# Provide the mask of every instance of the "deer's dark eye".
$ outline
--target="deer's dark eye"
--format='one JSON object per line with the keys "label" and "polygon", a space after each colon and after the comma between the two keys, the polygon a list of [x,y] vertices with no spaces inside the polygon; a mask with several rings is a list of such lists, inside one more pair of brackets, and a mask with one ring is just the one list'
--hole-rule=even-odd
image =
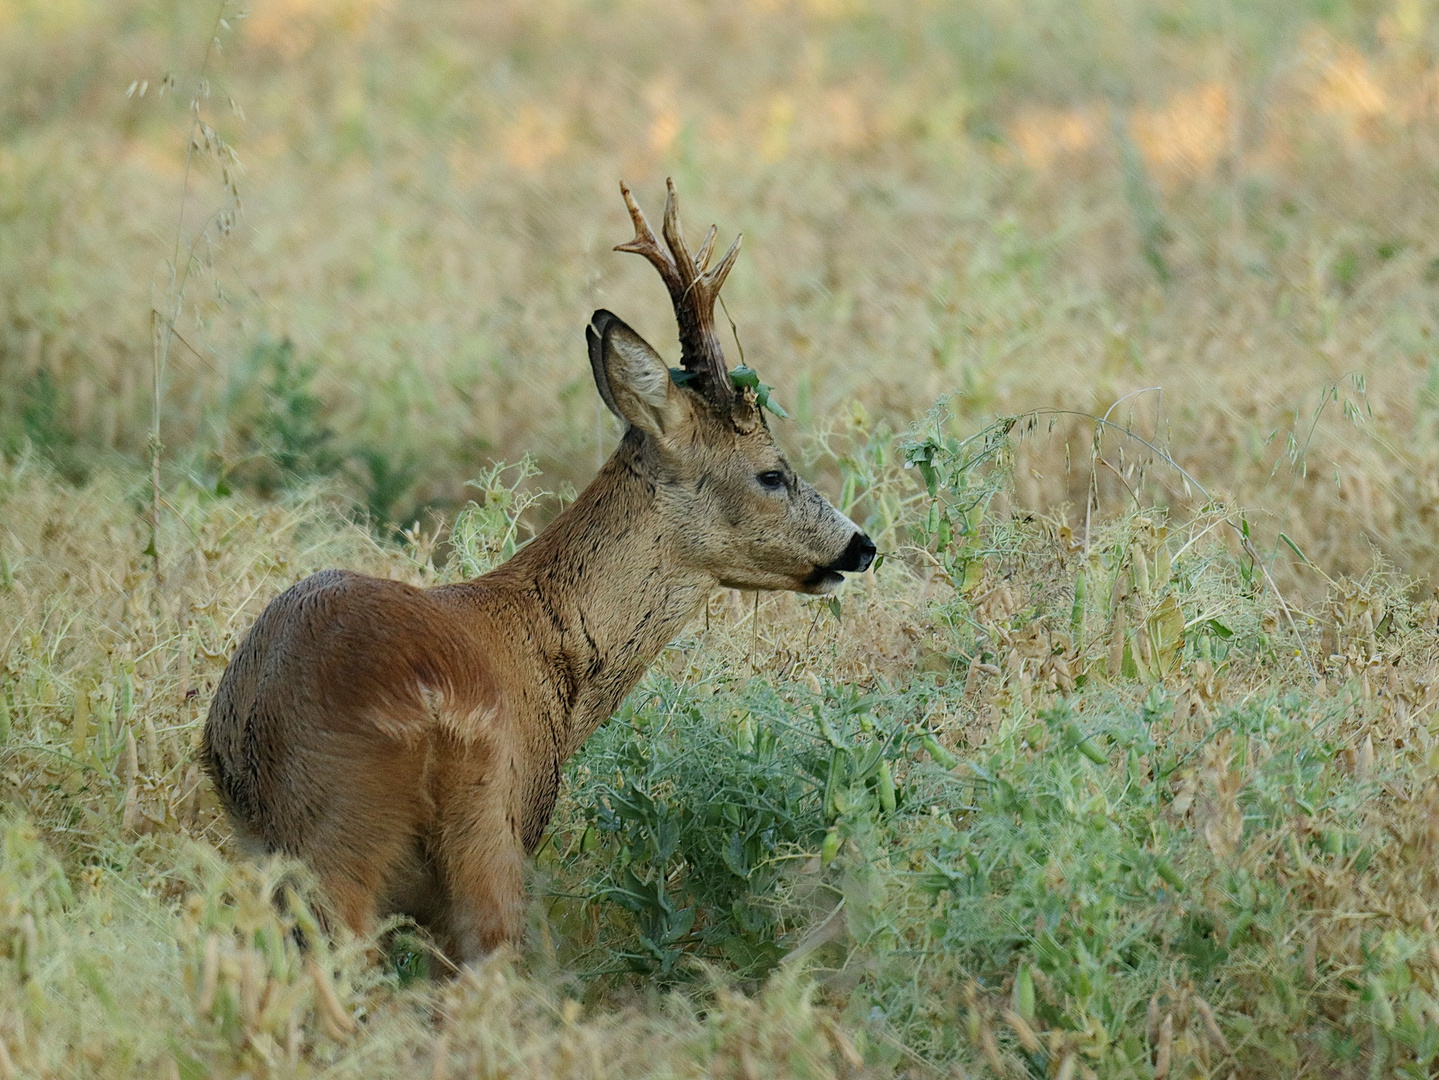
{"label": "deer's dark eye", "polygon": [[756,477],[757,482],[768,491],[779,491],[785,487],[785,477],[783,472],[775,470],[758,473]]}

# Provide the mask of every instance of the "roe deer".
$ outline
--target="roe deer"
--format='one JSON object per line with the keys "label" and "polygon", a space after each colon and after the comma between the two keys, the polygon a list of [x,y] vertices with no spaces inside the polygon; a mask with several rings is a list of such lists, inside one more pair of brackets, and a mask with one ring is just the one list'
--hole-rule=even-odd
{"label": "roe deer", "polygon": [[683,371],[674,373],[638,334],[607,310],[595,312],[586,335],[597,392],[628,428],[612,457],[576,501],[506,563],[475,580],[425,589],[337,569],[315,573],[269,603],[228,663],[208,713],[202,753],[206,769],[239,834],[263,849],[298,856],[316,872],[337,916],[359,934],[370,933],[384,914],[405,913],[430,928],[453,959],[472,962],[522,931],[524,857],[537,847],[553,810],[564,762],[611,713],[716,586],[826,594],[875,558],[872,540],[794,473],[773,440],[753,390],[736,391],[713,322],[713,304],[738,252],[739,238],[712,270],[713,226],[693,257],[682,236],[672,181],[668,186],[661,246],[627,187],[620,185],[637,236],[615,250],[641,253],[657,268],[670,294],[679,326]]}

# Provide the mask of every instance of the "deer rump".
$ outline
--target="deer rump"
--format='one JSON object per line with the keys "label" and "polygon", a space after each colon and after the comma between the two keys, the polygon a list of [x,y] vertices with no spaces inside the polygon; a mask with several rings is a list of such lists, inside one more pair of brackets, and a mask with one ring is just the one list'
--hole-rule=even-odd
{"label": "deer rump", "polygon": [[465,837],[467,852],[537,846],[557,790],[558,762],[530,777],[520,775],[524,748],[505,745],[506,725],[501,724],[503,674],[484,662],[493,653],[474,624],[438,591],[340,570],[325,570],[305,579],[274,598],[254,624],[224,671],[207,724],[203,761],[243,846],[255,852],[284,852],[307,862],[322,878],[341,919],[359,928],[372,921],[365,900],[377,899],[375,915],[408,914],[448,938],[445,853],[457,829],[474,828],[474,805],[500,801],[507,811],[487,823],[509,835]]}

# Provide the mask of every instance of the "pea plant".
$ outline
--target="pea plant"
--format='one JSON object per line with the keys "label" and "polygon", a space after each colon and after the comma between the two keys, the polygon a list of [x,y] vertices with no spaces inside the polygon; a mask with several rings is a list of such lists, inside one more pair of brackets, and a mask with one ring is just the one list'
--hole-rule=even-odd
{"label": "pea plant", "polygon": [[898,443],[906,469],[916,469],[922,480],[927,507],[910,530],[916,546],[928,552],[958,590],[967,591],[978,581],[985,554],[982,529],[988,506],[1006,481],[1011,460],[1009,437],[1019,418],[1004,416],[975,434],[961,440],[949,432],[950,412],[942,400]]}

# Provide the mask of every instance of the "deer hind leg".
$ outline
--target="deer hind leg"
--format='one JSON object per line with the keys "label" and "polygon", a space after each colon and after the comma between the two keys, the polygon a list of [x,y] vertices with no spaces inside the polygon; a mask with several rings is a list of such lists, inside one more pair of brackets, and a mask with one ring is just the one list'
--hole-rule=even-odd
{"label": "deer hind leg", "polygon": [[311,801],[316,817],[299,853],[315,870],[337,917],[359,937],[374,934],[381,917],[390,913],[387,900],[396,887],[395,877],[411,864],[416,832],[425,812],[419,785],[420,768],[415,755],[393,745],[367,746],[361,750],[351,745],[324,758],[325,771],[311,770],[311,775],[323,775],[332,781],[325,785],[324,799]]}
{"label": "deer hind leg", "polygon": [[374,887],[363,872],[357,874],[351,866],[319,873],[321,884],[339,922],[344,924],[358,937],[365,938],[373,935],[378,925],[378,909]]}
{"label": "deer hind leg", "polygon": [[448,906],[444,923],[453,957],[459,963],[475,963],[503,944],[517,941],[522,934],[524,913],[524,847],[520,835],[518,814],[513,805],[507,785],[486,781],[457,795],[445,809],[439,863]]}
{"label": "deer hind leg", "polygon": [[331,835],[328,843],[315,845],[305,856],[314,868],[335,916],[356,935],[363,938],[374,935],[382,916],[389,914],[388,896],[393,892],[396,868],[406,865],[407,848],[413,843],[411,829],[394,822],[375,822],[356,815],[347,815],[352,835],[344,840]]}

